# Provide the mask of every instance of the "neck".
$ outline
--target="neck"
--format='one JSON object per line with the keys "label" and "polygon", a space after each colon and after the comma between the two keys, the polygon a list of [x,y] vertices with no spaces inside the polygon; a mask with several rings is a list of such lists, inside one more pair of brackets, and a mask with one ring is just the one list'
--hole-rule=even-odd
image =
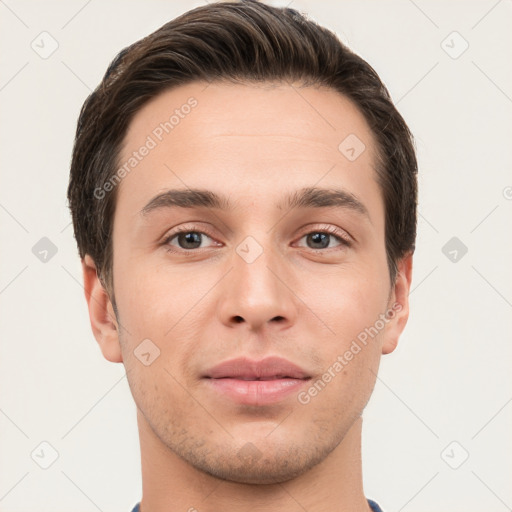
{"label": "neck", "polygon": [[242,484],[218,479],[195,468],[168,449],[154,433],[139,410],[138,419],[141,452],[143,495],[141,503],[141,512],[215,512],[221,510],[243,512],[275,512],[295,510],[299,511],[318,512],[327,510],[339,512],[366,512],[370,510],[363,492],[361,462],[361,436],[362,418],[358,419],[347,433],[343,440],[329,456],[310,470],[294,479],[282,483],[272,484]]}

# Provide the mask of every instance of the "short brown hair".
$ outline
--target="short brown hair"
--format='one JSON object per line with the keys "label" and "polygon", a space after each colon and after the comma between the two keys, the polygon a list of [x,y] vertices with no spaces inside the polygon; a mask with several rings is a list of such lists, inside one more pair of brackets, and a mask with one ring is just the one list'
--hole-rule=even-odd
{"label": "short brown hair", "polygon": [[417,164],[412,136],[405,122],[391,101],[389,93],[372,67],[349,49],[330,31],[318,25],[293,9],[272,7],[254,0],[243,0],[236,2],[219,2],[196,8],[172,20],[150,35],[122,50],[111,63],[98,87],[85,101],[79,117],[72,157],[68,196],[79,253],[82,259],[88,253],[95,261],[100,278],[113,299],[112,263],[113,257],[112,232],[117,186],[100,200],[94,193],[111,179],[119,164],[120,150],[131,119],[148,101],[165,90],[195,81],[272,82],[299,82],[306,86],[326,86],[341,93],[357,106],[371,128],[377,144],[376,174],[385,205],[385,245],[391,281],[395,279],[398,261],[414,249],[416,233]]}

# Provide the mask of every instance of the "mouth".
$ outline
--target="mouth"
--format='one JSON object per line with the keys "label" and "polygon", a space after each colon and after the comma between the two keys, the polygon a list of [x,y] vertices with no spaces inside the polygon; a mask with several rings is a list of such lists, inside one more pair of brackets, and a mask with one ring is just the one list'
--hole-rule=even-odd
{"label": "mouth", "polygon": [[276,357],[269,357],[259,361],[254,361],[247,358],[239,358],[226,361],[210,369],[203,377],[208,385],[215,393],[225,397],[232,401],[246,405],[266,405],[282,401],[305,384],[311,377],[305,370],[287,360]]}
{"label": "mouth", "polygon": [[242,380],[243,381],[267,381],[272,380],[287,379],[291,379],[295,378],[287,375],[283,375],[281,376],[277,375],[275,376],[264,377],[250,376],[245,376],[235,377],[231,376],[221,377],[221,378]]}

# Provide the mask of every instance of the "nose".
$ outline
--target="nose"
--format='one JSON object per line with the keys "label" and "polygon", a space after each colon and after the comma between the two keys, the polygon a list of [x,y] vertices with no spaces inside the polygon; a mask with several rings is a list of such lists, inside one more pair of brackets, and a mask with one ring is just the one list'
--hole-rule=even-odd
{"label": "nose", "polygon": [[294,286],[293,277],[285,261],[277,254],[266,247],[261,254],[253,261],[244,257],[242,252],[233,255],[232,268],[222,286],[219,307],[219,313],[222,323],[230,328],[242,324],[251,331],[257,331],[271,325],[284,329],[294,324],[298,315],[299,299],[293,290]]}

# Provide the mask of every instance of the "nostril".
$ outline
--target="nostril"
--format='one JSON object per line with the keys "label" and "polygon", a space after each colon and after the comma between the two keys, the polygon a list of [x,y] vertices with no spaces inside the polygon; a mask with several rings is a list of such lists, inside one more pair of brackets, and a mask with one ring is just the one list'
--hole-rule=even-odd
{"label": "nostril", "polygon": [[235,316],[234,319],[236,323],[240,323],[244,322],[244,319],[240,316]]}

